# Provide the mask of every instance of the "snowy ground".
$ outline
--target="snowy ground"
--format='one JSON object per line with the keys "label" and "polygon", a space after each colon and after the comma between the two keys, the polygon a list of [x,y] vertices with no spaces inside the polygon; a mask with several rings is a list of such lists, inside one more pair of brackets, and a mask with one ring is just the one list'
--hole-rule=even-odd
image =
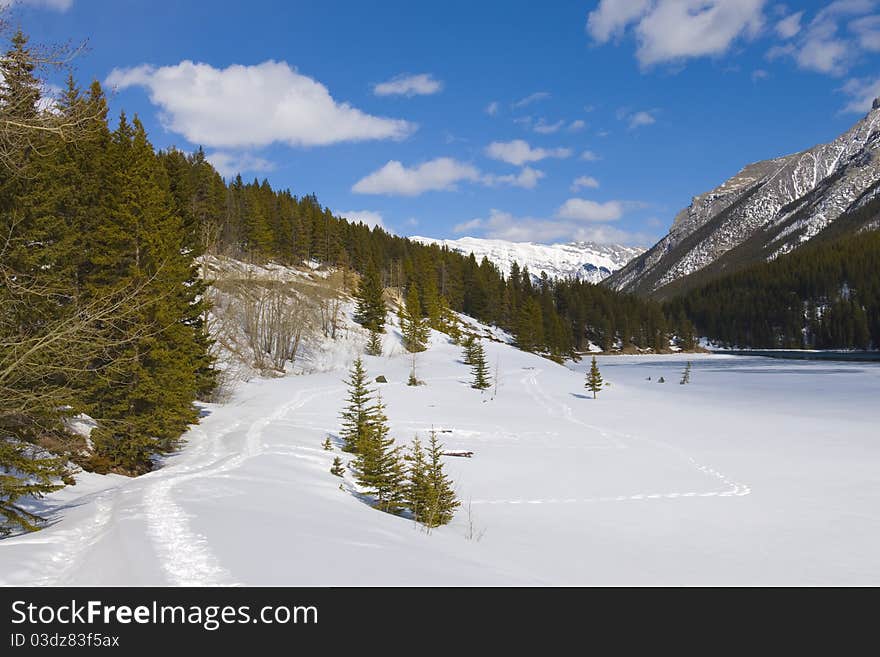
{"label": "snowy ground", "polygon": [[419,375],[428,385],[416,388],[405,386],[411,363],[406,355],[365,359],[371,375],[385,375],[390,383],[381,385],[395,437],[403,443],[435,426],[447,448],[474,451],[473,458],[446,458],[464,504],[452,525],[426,534],[410,521],[375,511],[346,491],[328,471],[334,453],[321,450],[322,439],[337,432],[345,370],[245,383],[228,405],[206,407],[204,421],[189,434],[189,445],[158,471],[136,479],[82,475],[79,484],[52,496],[54,524],[41,532],[0,541],[0,584],[165,585],[206,584],[282,585],[693,584],[880,584],[880,406],[880,366],[866,363],[838,364],[728,356],[695,356],[691,386],[678,385],[685,356],[600,357],[603,374],[612,384],[595,401],[584,396],[583,362],[569,369],[499,343],[486,344],[490,362],[500,370],[498,396],[473,391],[458,349],[437,336],[431,349],[418,357]]}

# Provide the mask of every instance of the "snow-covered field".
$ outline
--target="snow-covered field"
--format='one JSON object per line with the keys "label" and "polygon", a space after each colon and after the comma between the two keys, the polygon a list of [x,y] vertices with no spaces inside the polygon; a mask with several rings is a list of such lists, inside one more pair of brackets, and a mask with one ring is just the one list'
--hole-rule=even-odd
{"label": "snow-covered field", "polygon": [[0,584],[149,585],[224,584],[269,585],[880,584],[880,406],[880,365],[792,362],[738,356],[695,356],[691,385],[679,386],[684,356],[600,357],[598,361],[610,386],[592,401],[583,389],[584,362],[567,368],[499,343],[486,344],[490,363],[500,369],[499,389],[482,395],[469,387],[469,369],[459,362],[459,349],[435,334],[431,349],[418,357],[418,372],[426,387],[406,387],[411,360],[406,355],[365,359],[371,375],[385,375],[390,383],[380,385],[395,437],[403,443],[435,426],[447,448],[474,451],[473,458],[446,458],[463,504],[453,524],[427,534],[412,522],[370,509],[328,472],[334,453],[321,450],[321,441],[337,431],[345,370],[275,379],[255,379],[242,386],[228,405],[206,407],[204,421],[189,434],[189,445],[157,471],[136,479],[82,474],[80,483],[50,497],[55,524],[40,532],[0,541]]}

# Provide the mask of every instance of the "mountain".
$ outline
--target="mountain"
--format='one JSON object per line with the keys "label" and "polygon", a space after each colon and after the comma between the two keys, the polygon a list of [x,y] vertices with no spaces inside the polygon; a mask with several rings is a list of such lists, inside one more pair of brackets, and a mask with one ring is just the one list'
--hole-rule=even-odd
{"label": "mountain", "polygon": [[[851,216],[880,193],[880,99],[876,99],[869,113],[846,132],[832,141],[795,154],[751,164],[716,188],[694,197],[690,205],[676,215],[669,233],[656,244],[606,281],[613,288],[662,298],[671,296],[756,262],[767,261],[792,251],[831,228],[841,216]],[[850,230],[863,228],[850,226]]]}
{"label": "mountain", "polygon": [[463,254],[473,253],[478,262],[484,257],[498,266],[505,275],[510,271],[511,265],[516,261],[521,267],[526,266],[536,279],[543,270],[551,278],[575,277],[580,280],[597,283],[619,270],[633,258],[644,252],[643,248],[618,245],[602,245],[591,242],[577,242],[550,245],[468,237],[454,240],[445,240],[414,236],[409,239],[425,244],[437,244]]}

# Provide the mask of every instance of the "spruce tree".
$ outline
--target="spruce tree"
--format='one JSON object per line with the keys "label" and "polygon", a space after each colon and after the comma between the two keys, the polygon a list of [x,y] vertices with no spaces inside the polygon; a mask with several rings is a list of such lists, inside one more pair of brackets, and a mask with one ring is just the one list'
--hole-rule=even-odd
{"label": "spruce tree", "polygon": [[370,411],[372,399],[372,393],[367,386],[367,374],[361,358],[357,358],[352,367],[349,378],[346,382],[348,386],[347,400],[348,404],[341,414],[342,424],[340,435],[344,442],[342,449],[347,452],[358,453],[369,435],[370,429]]}
{"label": "spruce tree", "polygon": [[377,330],[371,329],[369,335],[368,341],[365,350],[365,354],[373,356],[382,356],[382,340],[381,335]]}
{"label": "spruce tree", "polygon": [[362,441],[353,465],[358,484],[376,497],[376,508],[389,512],[398,512],[402,506],[404,491],[404,475],[400,449],[394,446],[394,440],[390,437],[385,408],[380,395],[377,395],[376,402],[369,408],[367,434]]}
{"label": "spruce tree", "polygon": [[456,508],[460,506],[455,494],[452,483],[444,472],[442,460],[443,449],[437,438],[436,431],[432,429],[427,453],[426,476],[428,481],[427,490],[427,499],[422,522],[429,527],[435,527],[448,524],[454,516]]}
{"label": "spruce tree", "polygon": [[593,356],[590,369],[587,375],[585,386],[587,389],[593,393],[593,398],[596,399],[598,391],[602,390],[603,383],[603,379],[599,370],[595,355]]}
{"label": "spruce tree", "polygon": [[407,483],[405,489],[405,504],[411,511],[416,522],[423,522],[425,514],[430,505],[431,497],[431,487],[427,459],[417,434],[404,458],[407,463]]}
{"label": "spruce tree", "polygon": [[378,271],[375,266],[371,263],[359,282],[355,296],[356,302],[356,310],[354,316],[355,321],[371,331],[384,333],[386,313],[384,298],[384,291]]}
{"label": "spruce tree", "polygon": [[461,342],[463,350],[462,353],[462,360],[465,365],[473,365],[474,348],[476,343],[476,339],[472,333],[466,333]]}
{"label": "spruce tree", "polygon": [[343,477],[345,472],[344,467],[342,460],[339,456],[336,456],[333,461],[332,465],[330,469],[330,473],[334,475],[339,477]]}
{"label": "spruce tree", "polygon": [[691,373],[692,365],[690,361],[688,361],[682,375],[680,382],[681,385],[685,385],[690,383],[690,377]]}
{"label": "spruce tree", "polygon": [[416,286],[410,286],[405,305],[401,305],[399,314],[404,348],[413,353],[423,351],[427,348],[426,344],[428,337],[428,325],[422,316],[422,311]]}
{"label": "spruce tree", "polygon": [[471,387],[482,391],[491,387],[491,383],[488,370],[488,366],[484,349],[482,343],[477,339],[474,344],[470,358],[473,377],[473,382]]}
{"label": "spruce tree", "polygon": [[322,444],[322,448],[326,451],[332,451],[333,447],[330,439],[328,435]]}

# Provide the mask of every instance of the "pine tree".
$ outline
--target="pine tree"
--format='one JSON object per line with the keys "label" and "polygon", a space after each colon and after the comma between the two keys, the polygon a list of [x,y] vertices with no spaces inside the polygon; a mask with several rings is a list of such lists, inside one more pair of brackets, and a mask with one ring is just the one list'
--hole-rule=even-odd
{"label": "pine tree", "polygon": [[431,495],[431,487],[426,456],[419,439],[416,434],[409,451],[404,458],[408,465],[407,472],[407,483],[405,487],[405,503],[413,514],[414,519],[418,522],[423,522],[425,514],[430,505]]}
{"label": "pine tree", "polygon": [[376,496],[376,508],[389,512],[398,512],[402,506],[404,491],[404,474],[400,449],[394,446],[394,440],[389,435],[389,430],[381,396],[377,395],[376,402],[369,408],[367,433],[362,441],[353,466],[359,485]]}
{"label": "pine tree", "polygon": [[381,335],[377,330],[371,329],[369,335],[368,341],[365,350],[365,354],[372,356],[382,356],[382,340]]}
{"label": "pine tree", "polygon": [[586,388],[593,393],[594,399],[596,399],[598,391],[602,390],[603,384],[603,379],[599,370],[595,356],[593,356],[590,369],[588,373],[585,385]]}
{"label": "pine tree", "polygon": [[422,316],[422,312],[418,294],[415,286],[410,286],[405,305],[401,305],[399,314],[404,347],[410,352],[420,352],[425,350],[428,337],[428,325]]}
{"label": "pine tree", "polygon": [[463,350],[462,355],[462,360],[465,365],[472,365],[476,340],[473,334],[467,332],[464,336],[461,342]]}
{"label": "pine tree", "polygon": [[339,477],[343,477],[345,472],[344,467],[342,460],[339,456],[336,456],[333,461],[332,465],[330,469],[330,473],[334,475]]}
{"label": "pine tree", "polygon": [[379,272],[371,263],[359,282],[355,297],[357,303],[354,320],[369,330],[384,334],[386,311],[384,299],[384,290],[380,280]]}
{"label": "pine tree", "polygon": [[333,447],[330,439],[328,435],[322,444],[322,448],[326,451],[332,451]]}
{"label": "pine tree", "polygon": [[690,361],[688,361],[682,375],[680,382],[681,385],[685,385],[690,383],[690,377],[691,373],[692,365]]}
{"label": "pine tree", "polygon": [[484,349],[481,342],[477,340],[474,343],[473,352],[470,357],[473,377],[473,382],[471,387],[482,391],[491,387],[491,383],[488,371],[488,366]]}
{"label": "pine tree", "polygon": [[342,449],[347,452],[358,453],[370,434],[370,412],[372,397],[372,393],[367,386],[367,374],[362,359],[356,359],[350,372],[350,377],[346,382],[348,386],[347,406],[341,415],[342,421],[342,427],[340,435],[344,442]]}
{"label": "pine tree", "polygon": [[427,484],[427,498],[422,522],[429,527],[435,527],[447,524],[454,518],[455,509],[461,505],[456,497],[452,483],[443,470],[442,455],[443,451],[442,446],[438,441],[436,431],[431,430],[427,454],[426,472]]}

